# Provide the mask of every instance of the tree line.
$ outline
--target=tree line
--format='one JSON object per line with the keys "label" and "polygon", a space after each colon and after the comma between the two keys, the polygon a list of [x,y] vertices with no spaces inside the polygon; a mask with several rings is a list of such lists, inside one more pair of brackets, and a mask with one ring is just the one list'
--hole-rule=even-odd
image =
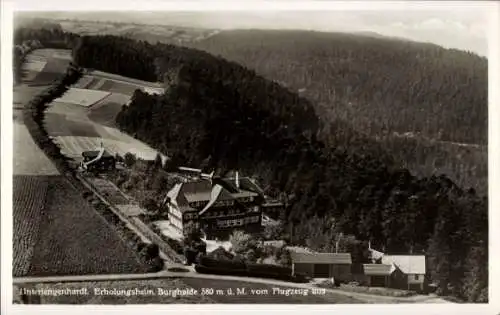
{"label": "tree line", "polygon": [[[133,61],[145,73],[138,79],[166,77],[169,81],[165,94],[158,96],[136,91],[129,106],[124,106],[116,120],[120,128],[172,157],[171,162],[197,166],[203,162],[209,168],[224,170],[237,168],[248,174],[256,174],[264,187],[268,184],[286,194],[287,209],[284,218],[290,229],[284,229],[294,244],[314,246],[321,251],[334,243],[337,233],[353,234],[372,241],[373,245],[390,253],[425,253],[428,258],[429,271],[433,280],[438,282],[441,294],[452,294],[471,301],[485,301],[487,297],[487,198],[478,196],[473,189],[462,189],[445,175],[417,178],[407,169],[402,168],[376,143],[363,136],[352,137],[356,141],[335,143],[335,139],[323,136],[322,132],[325,127],[309,101],[246,68],[235,63],[194,50],[161,44],[154,45],[122,39],[111,42],[107,36],[86,37],[74,52],[75,60],[82,60],[86,66],[104,70],[115,69],[115,73],[126,75]],[[106,55],[106,51],[117,51],[123,58],[91,58],[86,56]],[[152,46],[152,52],[140,58],[138,52]],[[117,45],[104,50],[105,43]],[[150,62],[155,68],[139,65]]]}

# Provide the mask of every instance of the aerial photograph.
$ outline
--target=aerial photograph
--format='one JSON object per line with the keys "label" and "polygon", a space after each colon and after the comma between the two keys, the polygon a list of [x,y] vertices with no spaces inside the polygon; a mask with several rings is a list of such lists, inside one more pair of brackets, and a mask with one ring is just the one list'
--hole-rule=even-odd
{"label": "aerial photograph", "polygon": [[99,11],[15,12],[13,31],[13,135],[12,278],[13,304],[376,304],[489,303],[488,227],[488,20],[484,8],[469,7],[444,10],[201,11]]}

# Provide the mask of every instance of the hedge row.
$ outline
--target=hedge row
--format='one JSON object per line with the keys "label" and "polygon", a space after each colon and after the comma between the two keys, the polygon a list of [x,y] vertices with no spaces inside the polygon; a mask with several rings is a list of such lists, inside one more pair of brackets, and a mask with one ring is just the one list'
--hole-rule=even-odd
{"label": "hedge row", "polygon": [[241,276],[254,277],[275,279],[279,280],[297,282],[308,282],[307,276],[300,274],[296,274],[292,276],[292,268],[266,264],[248,264],[241,261],[218,260],[204,256],[200,258],[199,263],[195,266],[195,270],[200,273],[213,274],[228,275]]}
{"label": "hedge row", "polygon": [[27,110],[23,112],[24,122],[33,139],[38,145],[52,160],[57,168],[64,174],[68,176],[74,177],[74,172],[69,164],[69,159],[62,154],[59,146],[52,141],[49,136],[44,127],[44,121],[45,111],[51,102],[55,99],[62,96],[69,88],[69,86],[77,82],[83,76],[82,69],[71,64],[66,73],[59,83],[50,87],[32,99],[28,105]]}

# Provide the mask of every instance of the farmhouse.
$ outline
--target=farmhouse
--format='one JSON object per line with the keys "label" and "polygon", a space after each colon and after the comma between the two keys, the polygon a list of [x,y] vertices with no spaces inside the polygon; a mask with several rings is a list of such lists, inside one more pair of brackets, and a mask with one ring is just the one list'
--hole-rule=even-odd
{"label": "farmhouse", "polygon": [[98,158],[101,151],[86,151],[82,152],[83,159],[83,163],[87,168],[88,170],[93,171],[100,171],[111,170],[115,168],[115,157],[105,150],[100,158]]}
{"label": "farmhouse", "polygon": [[324,253],[291,251],[290,253],[292,262],[292,272],[305,274],[313,278],[333,278],[342,281],[351,281],[351,269],[352,261],[350,253]]}
{"label": "farmhouse", "polygon": [[261,231],[261,205],[264,201],[264,196],[260,193],[261,189],[248,177],[240,177],[236,171],[235,177],[212,177],[208,179],[197,179],[177,184],[168,192],[163,204],[167,207],[169,223],[182,234],[188,223],[194,223],[194,226],[200,228],[205,235],[207,239],[225,238],[236,228],[250,233]]}

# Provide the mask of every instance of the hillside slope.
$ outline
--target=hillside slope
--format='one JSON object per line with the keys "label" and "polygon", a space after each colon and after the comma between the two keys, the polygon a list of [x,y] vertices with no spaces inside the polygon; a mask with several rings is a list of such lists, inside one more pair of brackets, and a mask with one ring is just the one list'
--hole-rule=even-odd
{"label": "hillside slope", "polygon": [[[476,55],[455,50],[448,50],[435,45],[374,36],[297,31],[239,30],[222,32],[191,46],[239,63],[274,81],[312,101],[319,116],[326,123],[336,124],[339,120],[347,122],[357,131],[378,140],[396,160],[419,176],[429,176],[433,174],[445,174],[465,187],[473,187],[482,193],[487,193],[487,119],[488,115],[487,94],[487,60]],[[456,146],[455,143],[473,144],[470,146]],[[337,128],[335,138],[340,137]]]}
{"label": "hillside slope", "polygon": [[[169,167],[178,163],[218,169],[222,171],[236,167],[245,173],[257,176],[264,186],[270,185],[286,196],[288,206],[284,218],[293,235],[282,232],[282,236],[299,245],[306,245],[321,251],[332,251],[338,233],[353,234],[392,253],[425,252],[429,258],[429,270],[433,280],[438,282],[442,293],[446,294],[451,287],[453,294],[471,301],[484,301],[487,297],[487,199],[478,197],[473,190],[465,191],[445,176],[432,176],[420,179],[393,163],[377,142],[362,136],[339,119],[328,126],[319,118],[311,102],[237,64],[199,51],[168,45],[155,45],[106,36],[84,37],[74,51],[75,60],[82,65],[121,74],[135,74],[137,78],[158,76],[164,79],[166,86],[165,95],[151,95],[138,91],[133,96],[129,106],[123,107],[116,120],[120,128],[172,157]],[[146,175],[145,184],[155,182],[155,174]],[[141,65],[140,72],[132,72],[136,63]],[[335,131],[342,131],[345,138],[339,138]]]}

